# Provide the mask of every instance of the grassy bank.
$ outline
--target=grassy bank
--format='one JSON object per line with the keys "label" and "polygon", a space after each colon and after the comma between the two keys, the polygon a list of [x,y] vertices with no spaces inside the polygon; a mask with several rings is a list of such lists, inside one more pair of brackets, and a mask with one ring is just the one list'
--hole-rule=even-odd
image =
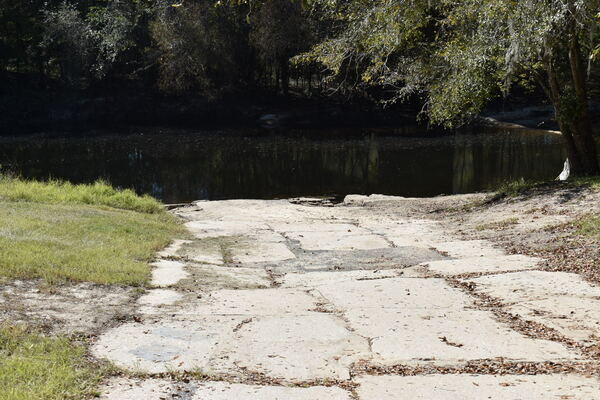
{"label": "grassy bank", "polygon": [[43,279],[50,283],[58,283],[67,281],[144,286],[150,277],[148,264],[157,250],[167,245],[174,236],[182,233],[183,229],[172,216],[166,213],[160,203],[147,196],[141,197],[130,191],[118,191],[103,183],[88,185],[75,185],[59,182],[42,183],[10,178],[1,178],[0,184],[0,276],[11,279]]}
{"label": "grassy bank", "polygon": [[89,362],[85,358],[85,349],[79,346],[74,345],[66,338],[53,338],[27,332],[24,328],[0,326],[0,400],[49,400],[80,399],[92,396],[101,376],[101,372],[91,367]]}
{"label": "grassy bank", "polygon": [[[51,284],[74,282],[89,282],[138,286],[146,285],[150,275],[149,261],[154,257],[156,251],[167,245],[174,237],[184,235],[184,230],[177,220],[166,212],[159,202],[149,196],[138,196],[131,191],[119,191],[103,183],[88,185],[75,185],[57,181],[45,183],[0,177],[0,279],[41,279]],[[10,320],[0,326],[0,400],[53,400],[90,398],[103,374],[90,364],[84,348],[63,337],[53,337],[31,332],[25,327],[10,326]]]}
{"label": "grassy bank", "polygon": [[513,197],[530,194],[536,190],[549,189],[564,187],[569,188],[577,187],[582,188],[588,188],[592,190],[600,190],[600,177],[574,178],[565,182],[552,181],[546,182],[532,181],[528,181],[522,178],[518,180],[505,182],[494,190],[499,197]]}

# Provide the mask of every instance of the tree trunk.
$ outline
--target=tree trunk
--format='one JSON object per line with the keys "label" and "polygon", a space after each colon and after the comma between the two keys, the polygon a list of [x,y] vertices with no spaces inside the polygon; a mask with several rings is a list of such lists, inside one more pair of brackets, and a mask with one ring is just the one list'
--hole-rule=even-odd
{"label": "tree trunk", "polygon": [[[600,174],[600,166],[598,162],[597,147],[595,142],[590,118],[585,75],[585,71],[582,67],[580,49],[576,37],[574,35],[569,44],[570,80],[569,85],[559,82],[558,75],[554,68],[551,60],[548,61],[547,69],[550,97],[555,109],[556,118],[563,136],[571,166],[571,173],[576,176],[588,176]],[[569,87],[571,83],[575,96],[569,95],[565,96],[564,90]]]}
{"label": "tree trunk", "polygon": [[285,96],[287,96],[289,92],[289,65],[287,57],[283,57],[280,62],[281,78],[281,85],[282,91]]}
{"label": "tree trunk", "polygon": [[580,158],[580,165],[578,169],[573,168],[574,175],[596,175],[600,174],[600,166],[598,162],[597,149],[593,135],[593,131],[589,111],[589,107],[587,91],[587,84],[585,67],[581,55],[580,46],[576,35],[574,34],[570,41],[569,52],[569,58],[573,82],[576,98],[575,110],[571,124],[573,141],[575,149]]}

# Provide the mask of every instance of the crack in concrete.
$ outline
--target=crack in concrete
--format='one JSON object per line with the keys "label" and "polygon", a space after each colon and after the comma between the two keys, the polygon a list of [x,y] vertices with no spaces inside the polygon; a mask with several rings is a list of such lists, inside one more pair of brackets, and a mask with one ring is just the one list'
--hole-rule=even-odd
{"label": "crack in concrete", "polygon": [[480,292],[476,292],[476,284],[472,282],[465,282],[453,277],[449,277],[441,275],[434,275],[435,278],[444,279],[450,286],[461,290],[476,299],[475,304],[476,308],[485,311],[491,312],[497,321],[505,324],[513,330],[531,338],[548,340],[560,343],[571,349],[577,350],[583,354],[586,358],[593,360],[600,358],[600,343],[586,346],[564,336],[555,329],[534,321],[527,321],[517,315],[505,311],[506,305],[498,299]]}
{"label": "crack in concrete", "polygon": [[406,365],[402,364],[387,366],[372,364],[365,360],[352,365],[353,376],[368,375],[378,376],[383,375],[414,376],[418,376],[438,374],[447,375],[469,374],[488,375],[530,375],[564,373],[563,374],[573,373],[596,376],[600,373],[600,362],[539,362],[505,361],[501,359],[485,359],[483,360],[472,360],[460,365],[448,366],[426,365]]}

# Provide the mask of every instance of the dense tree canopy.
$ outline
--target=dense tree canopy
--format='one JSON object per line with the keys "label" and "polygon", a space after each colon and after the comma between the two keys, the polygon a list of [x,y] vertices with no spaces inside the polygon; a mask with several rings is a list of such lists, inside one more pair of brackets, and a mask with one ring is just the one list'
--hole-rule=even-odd
{"label": "dense tree canopy", "polygon": [[298,81],[308,68],[302,67],[294,68],[290,77],[290,58],[310,48],[312,37],[309,29],[311,16],[295,0],[263,0],[254,2],[199,0],[172,1],[168,0],[94,0],[87,1],[63,0],[0,0],[0,71],[22,74],[36,74],[47,81],[57,81],[69,86],[81,88],[125,81],[140,80],[169,92],[215,94],[253,87],[286,90],[290,80]]}
{"label": "dense tree canopy", "polygon": [[451,126],[471,120],[494,98],[508,93],[513,86],[543,90],[553,105],[576,173],[587,174],[599,172],[589,114],[590,82],[597,81],[600,58],[600,0],[205,0],[0,0],[0,72],[8,76],[25,75],[41,86],[58,85],[74,88],[106,88],[138,83],[172,93],[214,96],[226,93],[267,89],[287,94],[291,85],[298,94],[311,95],[316,80],[323,92],[347,96],[359,94],[387,104],[416,98],[423,106],[423,112],[432,122]]}
{"label": "dense tree canopy", "polygon": [[338,32],[315,47],[308,57],[323,63],[341,83],[350,79],[354,85],[378,85],[388,88],[388,101],[395,101],[415,94],[423,96],[426,113],[432,121],[451,125],[477,115],[494,96],[508,92],[513,84],[528,86],[537,85],[543,89],[555,107],[557,120],[565,138],[574,171],[579,174],[595,174],[600,173],[589,115],[588,81],[596,65],[600,4],[599,0],[439,0],[435,1],[425,0],[315,0],[316,4],[325,9],[338,23]]}

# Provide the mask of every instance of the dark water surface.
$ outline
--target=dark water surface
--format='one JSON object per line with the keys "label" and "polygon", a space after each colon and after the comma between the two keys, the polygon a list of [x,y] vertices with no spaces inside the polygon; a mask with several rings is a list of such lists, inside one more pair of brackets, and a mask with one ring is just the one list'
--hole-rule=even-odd
{"label": "dark water surface", "polygon": [[168,203],[186,202],[198,199],[281,198],[300,196],[341,196],[352,193],[361,194],[375,193],[419,197],[480,191],[497,185],[504,181],[522,177],[529,179],[552,179],[561,171],[565,155],[559,135],[519,130],[496,130],[478,133],[462,133],[437,135],[408,128],[403,129],[279,131],[257,130],[198,131],[179,131],[142,128],[136,130],[72,136],[40,135],[0,138],[0,166],[29,178],[43,179],[51,177],[69,180],[75,183],[90,182],[102,178],[116,186],[150,194]]}

